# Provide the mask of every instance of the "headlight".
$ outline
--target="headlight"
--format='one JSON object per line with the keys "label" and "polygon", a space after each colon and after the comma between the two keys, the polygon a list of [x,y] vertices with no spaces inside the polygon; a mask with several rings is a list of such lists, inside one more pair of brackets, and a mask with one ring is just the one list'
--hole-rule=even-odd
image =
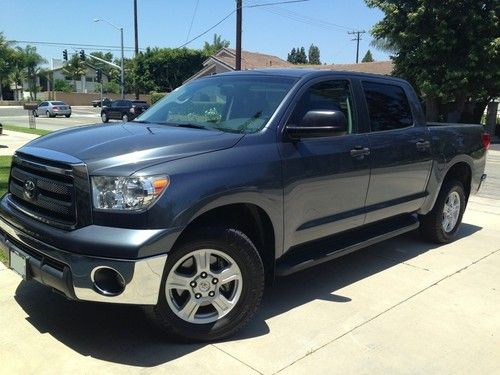
{"label": "headlight", "polygon": [[168,176],[134,177],[117,177],[95,176],[91,178],[93,201],[94,208],[102,210],[118,210],[137,211],[146,209],[151,206],[168,186],[170,181]]}

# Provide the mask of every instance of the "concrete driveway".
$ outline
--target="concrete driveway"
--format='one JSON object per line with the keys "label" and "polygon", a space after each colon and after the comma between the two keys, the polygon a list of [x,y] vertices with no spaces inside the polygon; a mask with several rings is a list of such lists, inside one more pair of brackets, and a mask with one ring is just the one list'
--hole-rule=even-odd
{"label": "concrete driveway", "polygon": [[[348,373],[419,373],[500,374],[500,200],[495,199],[500,193],[500,181],[492,179],[485,194],[471,199],[458,240],[450,245],[438,246],[423,242],[415,232],[384,242],[338,260],[302,272],[281,280],[267,291],[261,309],[250,325],[231,340],[210,345],[178,345],[159,335],[145,320],[139,307],[71,302],[34,283],[26,283],[9,270],[0,270],[0,373],[139,373],[157,371],[173,374],[230,374],[281,373],[285,374]],[[500,167],[500,151],[491,151],[487,173],[498,176]]]}

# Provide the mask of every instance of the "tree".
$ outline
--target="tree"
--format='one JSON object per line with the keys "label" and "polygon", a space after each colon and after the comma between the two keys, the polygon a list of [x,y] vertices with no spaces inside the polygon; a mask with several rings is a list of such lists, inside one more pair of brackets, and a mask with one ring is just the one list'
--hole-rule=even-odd
{"label": "tree", "polygon": [[40,88],[37,84],[37,77],[45,72],[41,67],[41,65],[47,62],[41,55],[37,53],[37,50],[35,46],[27,45],[24,49],[18,46],[17,48],[18,53],[21,54],[20,60],[23,61],[24,69],[24,73],[26,77],[28,84],[28,89],[30,93],[30,100],[36,100],[37,94],[40,90]]}
{"label": "tree", "polygon": [[139,53],[133,66],[133,77],[140,91],[148,93],[152,91],[161,92],[168,92],[173,90],[182,84],[187,79],[201,69],[206,56],[203,51],[184,48],[147,48],[145,52]]}
{"label": "tree", "polygon": [[223,40],[221,35],[215,34],[214,34],[213,38],[212,43],[205,42],[204,44],[203,51],[204,52],[206,56],[211,56],[215,54],[221,50],[221,49],[229,47],[230,43],[229,41],[225,40]]}
{"label": "tree", "polygon": [[316,65],[321,65],[320,56],[320,52],[319,47],[318,47],[313,44],[311,44],[308,51],[308,60],[309,64]]}
{"label": "tree", "polygon": [[288,55],[287,61],[288,61],[293,64],[307,64],[308,62],[307,56],[304,47],[300,47],[298,48],[293,48],[289,54]]}
{"label": "tree", "polygon": [[372,55],[371,50],[368,50],[362,60],[362,63],[374,62],[373,56]]}
{"label": "tree", "polygon": [[77,91],[76,80],[81,79],[81,77],[86,75],[87,71],[87,67],[84,61],[81,60],[77,53],[74,53],[71,57],[67,62],[63,68],[62,73],[71,78],[73,82],[73,88],[75,92]]}
{"label": "tree", "polygon": [[438,2],[427,0],[365,0],[368,6],[380,8],[385,14],[384,18],[373,27],[372,33],[376,41],[380,41],[394,51],[395,74],[409,80],[425,98],[427,105],[427,115],[429,120],[479,122],[485,107],[491,99],[500,95],[500,13],[500,7],[497,0],[445,0]]}
{"label": "tree", "polygon": [[13,67],[12,62],[12,58],[16,51],[12,48],[12,44],[6,40],[2,32],[0,32],[0,100],[4,99],[3,98],[3,90],[2,90],[4,82],[9,82],[8,77],[12,73]]}

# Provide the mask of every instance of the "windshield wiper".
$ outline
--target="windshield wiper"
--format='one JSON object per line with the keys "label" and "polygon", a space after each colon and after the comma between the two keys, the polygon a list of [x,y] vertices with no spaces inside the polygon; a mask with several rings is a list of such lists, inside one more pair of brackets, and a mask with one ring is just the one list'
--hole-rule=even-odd
{"label": "windshield wiper", "polygon": [[191,123],[181,123],[179,124],[174,124],[175,126],[180,127],[197,129],[212,130],[213,128],[197,124]]}
{"label": "windshield wiper", "polygon": [[140,120],[133,120],[129,122],[132,122],[146,124],[151,124],[151,122],[150,121]]}

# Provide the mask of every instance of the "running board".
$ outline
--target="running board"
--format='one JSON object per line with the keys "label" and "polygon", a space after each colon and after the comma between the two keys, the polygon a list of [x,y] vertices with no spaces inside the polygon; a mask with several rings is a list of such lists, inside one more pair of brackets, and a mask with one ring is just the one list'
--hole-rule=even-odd
{"label": "running board", "polygon": [[419,222],[415,215],[404,215],[363,226],[358,229],[352,230],[320,240],[315,241],[290,249],[278,262],[276,266],[276,276],[285,276],[319,264],[325,262],[335,259],[366,247],[416,229],[419,227]]}

